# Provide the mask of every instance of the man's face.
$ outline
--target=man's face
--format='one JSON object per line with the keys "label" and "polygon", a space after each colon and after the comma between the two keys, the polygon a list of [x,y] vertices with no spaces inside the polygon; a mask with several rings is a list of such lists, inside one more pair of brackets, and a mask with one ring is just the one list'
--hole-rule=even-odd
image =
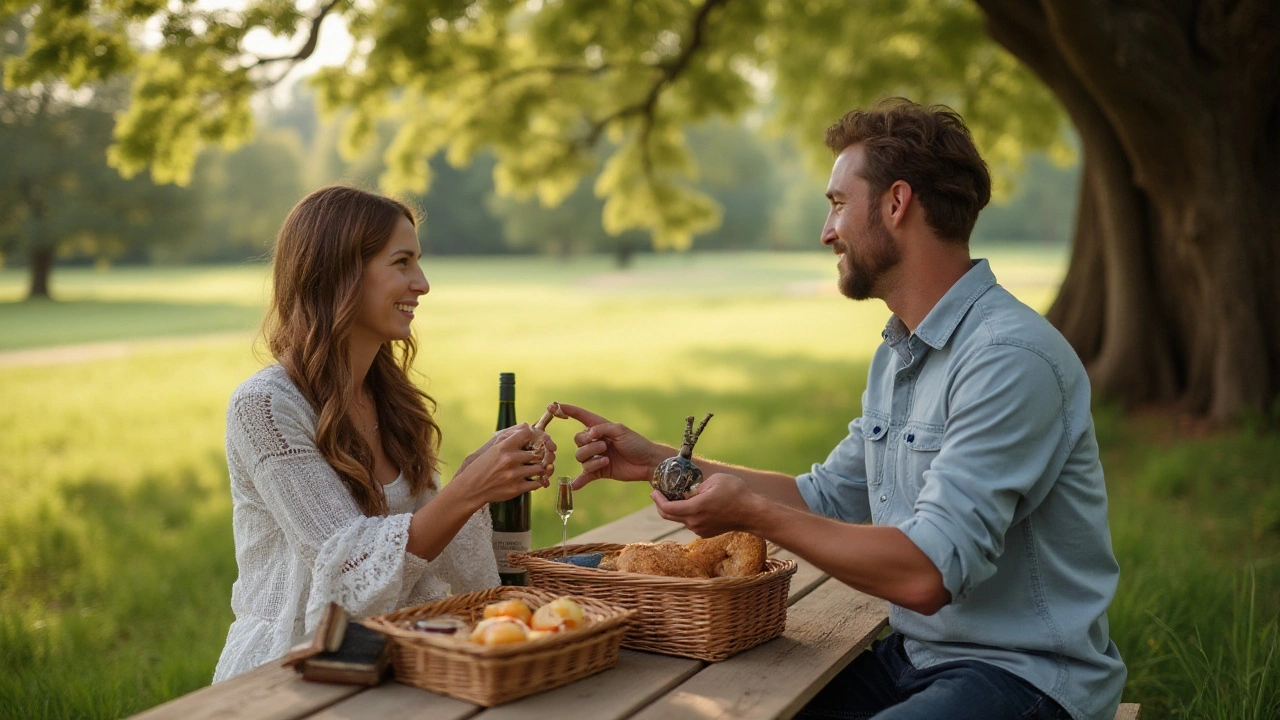
{"label": "man's face", "polygon": [[863,162],[862,144],[855,144],[841,152],[834,164],[827,192],[830,208],[821,239],[823,244],[831,247],[839,258],[837,265],[839,272],[838,286],[844,296],[857,300],[884,296],[880,286],[885,274],[900,262],[899,248],[883,223],[879,197],[873,197],[868,183],[858,174]]}

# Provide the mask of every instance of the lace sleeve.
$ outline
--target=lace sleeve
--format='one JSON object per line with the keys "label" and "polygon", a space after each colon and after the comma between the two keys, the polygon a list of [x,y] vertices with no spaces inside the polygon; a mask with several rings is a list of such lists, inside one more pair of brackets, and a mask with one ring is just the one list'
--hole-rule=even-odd
{"label": "lace sleeve", "polygon": [[410,514],[381,517],[365,517],[338,476],[315,447],[313,413],[280,392],[245,392],[233,397],[228,432],[230,442],[238,444],[249,465],[252,484],[282,532],[289,549],[311,568],[312,581],[307,604],[306,629],[313,629],[321,610],[332,599],[355,615],[360,616],[395,610],[426,571],[428,562],[406,552]]}
{"label": "lace sleeve", "polygon": [[[498,586],[500,581],[492,545],[492,529],[488,505],[484,506],[472,516],[433,562],[431,571],[422,578],[414,590],[412,604],[440,599],[446,592],[457,595]],[[434,500],[435,492],[429,490],[414,504],[419,508]],[[436,486],[440,487],[440,478],[436,476]]]}

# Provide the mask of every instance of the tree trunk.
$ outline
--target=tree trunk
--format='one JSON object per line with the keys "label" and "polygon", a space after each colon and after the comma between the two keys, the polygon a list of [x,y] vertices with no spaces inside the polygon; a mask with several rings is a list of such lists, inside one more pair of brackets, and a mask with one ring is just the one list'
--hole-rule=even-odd
{"label": "tree trunk", "polygon": [[615,263],[618,270],[627,270],[631,265],[634,253],[636,249],[635,244],[629,240],[619,240],[615,247]]}
{"label": "tree trunk", "polygon": [[1173,403],[1217,421],[1231,420],[1243,411],[1271,409],[1280,395],[1280,268],[1276,249],[1280,234],[1280,18],[1280,10],[1273,0],[1213,1],[1135,4],[1092,0],[976,0],[987,14],[989,34],[1038,74],[1061,101],[1080,134],[1085,157],[1081,197],[1070,268],[1049,316],[1081,355],[1097,392],[1131,404]]}
{"label": "tree trunk", "polygon": [[30,279],[28,299],[46,299],[50,298],[49,284],[54,258],[54,251],[50,248],[37,247],[30,252]]}

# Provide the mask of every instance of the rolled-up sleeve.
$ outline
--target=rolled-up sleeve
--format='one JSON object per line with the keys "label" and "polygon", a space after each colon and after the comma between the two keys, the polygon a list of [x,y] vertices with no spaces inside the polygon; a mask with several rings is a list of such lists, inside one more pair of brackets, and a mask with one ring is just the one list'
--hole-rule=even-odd
{"label": "rolled-up sleeve", "polygon": [[865,441],[862,429],[862,419],[858,418],[849,424],[849,434],[831,452],[824,463],[813,465],[810,472],[799,475],[796,480],[798,490],[811,511],[819,515],[852,523],[864,523],[870,521],[871,516],[867,493],[867,472],[865,458]]}
{"label": "rolled-up sleeve", "polygon": [[1062,385],[1054,367],[1036,351],[1010,344],[989,346],[960,368],[948,399],[951,409],[939,452],[923,475],[923,483],[910,518],[897,525],[936,565],[953,600],[961,600],[996,571],[995,563],[1004,551],[1004,537],[1018,515],[1024,516],[1041,501],[1061,469],[1069,451]]}

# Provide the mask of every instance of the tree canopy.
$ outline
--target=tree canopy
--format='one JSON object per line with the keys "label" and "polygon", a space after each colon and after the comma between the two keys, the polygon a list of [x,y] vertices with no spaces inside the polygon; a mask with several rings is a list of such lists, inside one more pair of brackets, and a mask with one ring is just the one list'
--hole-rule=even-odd
{"label": "tree canopy", "polygon": [[[353,153],[373,141],[380,120],[392,118],[399,129],[386,151],[385,189],[424,193],[432,178],[430,159],[442,150],[454,165],[465,165],[482,147],[492,150],[498,193],[557,205],[597,166],[596,148],[607,140],[610,149],[592,190],[603,199],[602,225],[611,235],[634,229],[649,231],[657,248],[687,248],[694,234],[721,223],[721,207],[692,186],[698,167],[687,145],[685,127],[715,118],[762,112],[772,127],[792,129],[819,158],[821,129],[849,108],[887,94],[905,94],[922,101],[946,101],[966,116],[992,164],[1015,163],[1026,146],[1050,147],[1060,139],[1060,112],[1047,91],[1010,56],[984,37],[981,14],[970,3],[953,0],[877,0],[852,9],[840,0],[706,0],[526,0],[382,0],[365,4],[325,0],[308,11],[278,0],[254,0],[238,11],[153,0],[64,3],[7,1],[3,7],[31,29],[28,51],[5,64],[9,85],[63,79],[74,85],[128,72],[134,75],[133,102],[118,124],[111,160],[126,175],[149,167],[156,180],[186,182],[201,145],[245,140],[253,127],[250,99],[316,50],[321,24],[340,18],[356,42],[344,65],[327,68],[314,77],[324,107],[349,109],[342,144]],[[292,39],[297,51],[267,58],[246,52],[251,34],[264,32]]]}

